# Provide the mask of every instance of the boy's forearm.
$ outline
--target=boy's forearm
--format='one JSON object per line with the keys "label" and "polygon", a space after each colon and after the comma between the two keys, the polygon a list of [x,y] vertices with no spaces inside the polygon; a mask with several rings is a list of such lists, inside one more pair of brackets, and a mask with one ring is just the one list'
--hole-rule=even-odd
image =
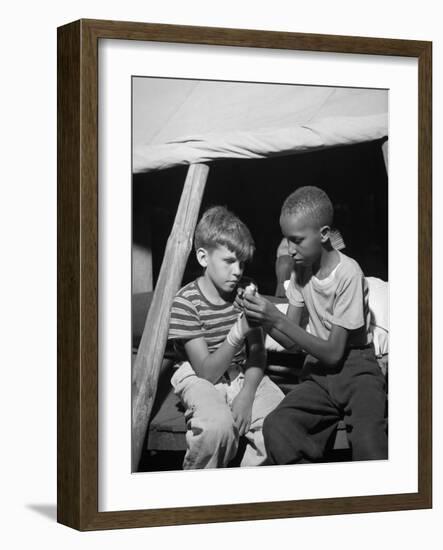
{"label": "boy's forearm", "polygon": [[276,321],[269,332],[272,337],[288,350],[296,346],[301,348],[318,359],[322,362],[328,365],[334,365],[340,361],[342,355],[336,348],[332,342],[328,340],[324,340],[308,333],[302,328],[287,318],[283,315],[277,318]]}
{"label": "boy's forearm", "polygon": [[300,327],[298,322],[294,322],[290,319],[283,313],[278,310],[274,319],[271,326],[267,325],[267,332],[270,336],[287,350],[290,350],[295,347],[300,348],[300,344],[294,340],[293,336],[284,331],[280,328],[282,323],[284,324],[288,323],[292,326]]}
{"label": "boy's forearm", "polygon": [[246,334],[250,328],[244,315],[239,315],[236,321],[232,326],[223,343],[218,347],[216,351],[208,355],[203,362],[202,371],[203,369],[203,377],[212,382],[216,382],[226,371],[229,367],[236,353],[244,345]]}
{"label": "boy's forearm", "polygon": [[244,383],[242,388],[242,392],[248,395],[253,399],[255,395],[257,389],[264,375],[264,366],[250,365],[246,367]]}
{"label": "boy's forearm", "polygon": [[201,377],[213,383],[217,382],[230,366],[237,351],[235,347],[231,346],[226,340],[217,349],[217,350],[207,356],[198,370],[197,374]]}
{"label": "boy's forearm", "polygon": [[254,396],[257,388],[261,381],[264,375],[264,371],[266,367],[267,354],[264,343],[264,335],[261,328],[256,328],[251,331],[248,336],[248,356],[245,371],[245,378],[243,388],[244,392],[250,393]]}
{"label": "boy's forearm", "polygon": [[300,348],[300,345],[298,344],[292,339],[284,333],[282,332],[274,326],[268,330],[268,334],[276,341],[287,350],[292,350],[292,348]]}

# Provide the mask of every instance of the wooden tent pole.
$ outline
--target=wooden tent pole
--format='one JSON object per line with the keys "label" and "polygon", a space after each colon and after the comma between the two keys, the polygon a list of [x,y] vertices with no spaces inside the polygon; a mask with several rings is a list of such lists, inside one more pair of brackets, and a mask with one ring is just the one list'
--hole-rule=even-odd
{"label": "wooden tent pole", "polygon": [[172,230],[168,240],[162,264],[135,361],[132,374],[132,471],[136,471],[141,457],[143,444],[157,389],[158,378],[166,344],[172,302],[181,282],[186,264],[192,245],[192,240],[209,170],[209,167],[203,164],[192,164],[189,168]]}

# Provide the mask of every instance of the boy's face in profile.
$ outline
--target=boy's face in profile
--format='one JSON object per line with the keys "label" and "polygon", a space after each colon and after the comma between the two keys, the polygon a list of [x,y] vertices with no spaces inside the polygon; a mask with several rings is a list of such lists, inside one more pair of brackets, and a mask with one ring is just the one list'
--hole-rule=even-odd
{"label": "boy's face in profile", "polygon": [[205,277],[208,277],[212,283],[221,294],[229,294],[234,291],[244,271],[244,262],[239,261],[235,252],[232,251],[223,245],[217,245],[216,248],[209,250],[201,248],[197,250],[197,258],[199,262],[205,269]]}
{"label": "boy's face in profile", "polygon": [[287,213],[280,216],[280,224],[283,236],[287,239],[289,248],[288,252],[292,257],[296,265],[310,265],[321,255],[322,249],[322,242],[324,239],[322,236],[322,228],[318,227],[306,214],[300,213]]}

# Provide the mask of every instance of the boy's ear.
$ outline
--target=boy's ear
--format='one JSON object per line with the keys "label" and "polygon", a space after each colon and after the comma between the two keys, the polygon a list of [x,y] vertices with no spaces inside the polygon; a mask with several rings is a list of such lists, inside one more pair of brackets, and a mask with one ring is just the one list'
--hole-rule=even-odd
{"label": "boy's ear", "polygon": [[207,260],[208,252],[207,250],[203,248],[199,248],[196,252],[196,256],[198,263],[204,268],[208,267],[207,266]]}
{"label": "boy's ear", "polygon": [[326,243],[330,238],[331,229],[330,226],[326,225],[320,228],[321,243]]}

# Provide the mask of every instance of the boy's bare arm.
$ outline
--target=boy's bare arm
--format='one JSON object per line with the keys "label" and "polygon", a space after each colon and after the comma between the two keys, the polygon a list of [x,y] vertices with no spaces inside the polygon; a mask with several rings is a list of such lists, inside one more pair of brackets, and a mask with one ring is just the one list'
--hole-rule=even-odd
{"label": "boy's bare arm", "polygon": [[261,326],[249,331],[247,336],[248,342],[248,357],[244,377],[244,381],[242,389],[234,399],[232,403],[232,413],[240,435],[244,435],[250,428],[253,404],[258,386],[263,378],[266,365],[266,350],[265,352],[263,333]]}
{"label": "boy's bare arm", "polygon": [[344,354],[348,337],[348,330],[337,325],[332,325],[331,331],[328,340],[324,340],[310,334],[300,327],[296,325],[288,319],[283,317],[283,319],[279,319],[270,331],[271,336],[278,341],[282,339],[292,341],[292,345],[297,345],[326,365],[334,366],[339,363]]}
{"label": "boy's bare arm", "polygon": [[230,345],[226,340],[212,353],[209,352],[206,342],[202,336],[185,342],[185,349],[189,360],[194,370],[198,376],[214,383],[220,378],[229,367],[238,349]]}
{"label": "boy's bare arm", "polygon": [[264,344],[263,332],[261,327],[256,327],[249,332],[247,337],[248,343],[248,355],[245,372],[245,378],[243,388],[244,391],[250,393],[254,396],[257,388],[263,377],[266,366],[266,352]]}
{"label": "boy's bare arm", "polygon": [[328,340],[324,340],[308,333],[299,326],[299,322],[293,321],[302,313],[292,310],[288,310],[289,316],[283,314],[271,303],[260,295],[250,296],[244,298],[244,304],[249,318],[263,325],[269,334],[284,347],[288,349],[296,345],[300,347],[327,365],[335,365],[340,361],[344,354],[348,336],[348,330],[336,325],[332,325],[331,333]]}
{"label": "boy's bare arm", "polygon": [[[296,343],[287,335],[281,332],[273,331],[275,332],[269,331],[269,334],[285,348],[289,351],[295,350],[299,350],[301,349],[300,345]],[[293,305],[289,304],[288,309],[286,314],[286,318],[292,322],[295,326],[300,326],[302,315],[304,307],[297,307]]]}
{"label": "boy's bare arm", "polygon": [[286,254],[280,256],[276,258],[275,268],[277,280],[277,286],[276,290],[275,295],[279,297],[285,297],[286,293],[284,286],[284,282],[290,278],[294,263],[292,257]]}

